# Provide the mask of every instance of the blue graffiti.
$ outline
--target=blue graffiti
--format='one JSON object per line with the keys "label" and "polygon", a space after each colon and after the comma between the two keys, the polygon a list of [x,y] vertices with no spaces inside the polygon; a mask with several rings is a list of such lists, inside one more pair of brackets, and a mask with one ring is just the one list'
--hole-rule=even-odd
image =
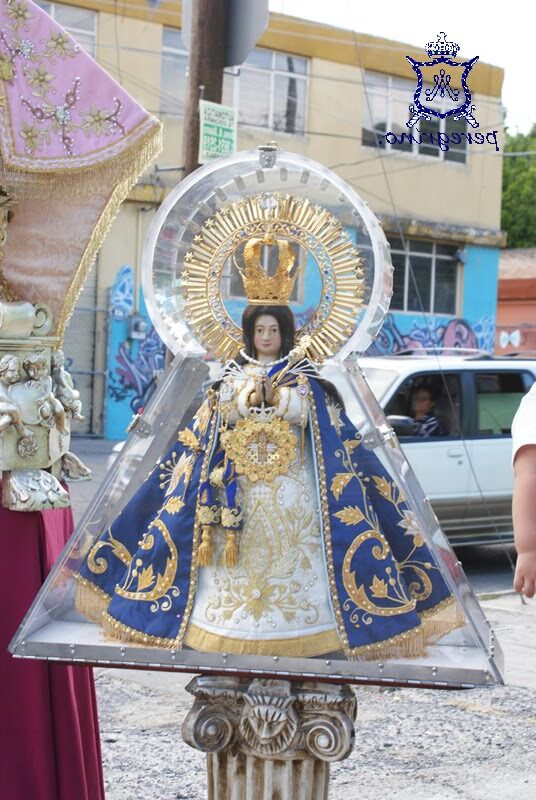
{"label": "blue graffiti", "polygon": [[109,375],[109,393],[113,400],[117,402],[128,400],[131,412],[136,413],[145,406],[155,387],[155,374],[164,368],[165,347],[152,325],[147,336],[141,343],[126,341],[122,342],[119,346],[113,371]]}
{"label": "blue graffiti", "polygon": [[367,350],[367,355],[374,356],[398,353],[407,350],[421,350],[425,351],[434,349],[451,350],[467,349],[472,350],[482,349],[491,352],[494,344],[493,334],[494,328],[494,321],[492,317],[484,317],[473,327],[465,320],[457,318],[447,322],[432,320],[424,324],[413,320],[409,333],[403,333],[399,328],[393,314],[388,314],[380,331],[375,341]]}

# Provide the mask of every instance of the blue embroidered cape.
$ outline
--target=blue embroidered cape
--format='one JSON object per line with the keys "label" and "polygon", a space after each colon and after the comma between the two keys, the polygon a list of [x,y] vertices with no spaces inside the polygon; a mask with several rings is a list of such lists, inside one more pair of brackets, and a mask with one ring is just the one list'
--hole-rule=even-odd
{"label": "blue embroidered cape", "polygon": [[[422,653],[422,639],[434,640],[462,623],[462,617],[400,489],[372,451],[368,450],[342,409],[327,396],[321,380],[309,376],[310,404],[309,432],[314,456],[323,544],[332,606],[342,649],[348,657],[368,658],[397,652],[416,655]],[[219,444],[219,416],[216,402],[209,398],[119,516],[92,547],[78,574],[78,608],[101,623],[116,637],[177,649],[183,645],[195,596],[201,531],[201,506],[216,503],[207,478],[222,456]],[[226,503],[237,502],[235,483],[231,479],[227,486]],[[406,647],[411,640],[421,641],[417,648]]]}

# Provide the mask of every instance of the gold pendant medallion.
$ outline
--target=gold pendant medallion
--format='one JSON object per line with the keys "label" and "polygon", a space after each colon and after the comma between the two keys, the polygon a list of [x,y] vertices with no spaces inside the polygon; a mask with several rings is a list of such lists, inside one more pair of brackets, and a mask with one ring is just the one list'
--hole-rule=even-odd
{"label": "gold pendant medallion", "polygon": [[235,428],[226,432],[221,435],[221,441],[227,457],[233,461],[237,474],[244,475],[252,482],[263,480],[270,482],[279,475],[287,473],[289,466],[296,458],[296,450],[297,440],[287,421],[274,417],[268,421],[261,421],[251,418],[238,420]]}

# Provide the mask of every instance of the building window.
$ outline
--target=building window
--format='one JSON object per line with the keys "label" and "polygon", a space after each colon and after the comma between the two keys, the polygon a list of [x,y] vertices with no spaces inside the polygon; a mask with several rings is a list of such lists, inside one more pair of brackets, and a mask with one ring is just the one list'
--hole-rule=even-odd
{"label": "building window", "polygon": [[[405,126],[409,118],[409,108],[415,89],[415,81],[367,71],[364,74],[364,85],[362,145],[383,149],[387,152],[404,152],[417,156],[427,156],[441,160],[465,163],[467,159],[467,139],[463,136],[467,131],[467,123],[463,119],[455,120],[451,117],[443,118],[421,119],[412,130]],[[449,135],[448,150],[442,150],[437,142],[436,135],[432,144],[429,140],[429,133],[440,133]],[[396,143],[386,142],[383,135],[388,132],[393,132],[400,140],[402,132],[406,134],[404,141]],[[446,110],[445,101],[438,97],[430,106],[442,112]],[[452,134],[461,134],[459,143],[452,141]],[[422,136],[423,142],[418,142],[417,127]],[[415,141],[410,140],[413,131]]]}
{"label": "building window", "polygon": [[492,371],[488,373],[478,372],[474,376],[477,399],[477,436],[502,436],[511,434],[511,425],[514,416],[524,395],[532,385],[533,377],[530,373],[509,371]]}
{"label": "building window", "polygon": [[[305,130],[307,89],[307,59],[288,54],[267,50],[254,49],[242,65],[224,74],[222,103],[237,108],[239,122],[243,124],[301,135]],[[184,115],[186,87],[186,73],[188,62],[188,54],[182,42],[180,31],[165,27],[163,33],[161,88],[161,112]]]}
{"label": "building window", "polygon": [[399,239],[390,238],[391,254],[394,270],[391,309],[412,312],[428,312],[438,314],[457,315],[458,278],[459,263],[456,246],[417,240],[406,240],[405,244]]}
{"label": "building window", "polygon": [[42,2],[41,0],[37,0],[37,3],[49,16],[70,33],[80,46],[91,56],[95,59],[97,13],[93,11],[73,6],[56,3]]}
{"label": "building window", "polygon": [[239,113],[239,122],[256,127],[262,127],[293,134],[304,134],[306,125],[307,77],[308,59],[288,54],[266,50],[254,49],[235,75],[226,74],[224,81],[224,102],[237,108]]}
{"label": "building window", "polygon": [[186,96],[186,78],[188,62],[188,53],[182,41],[181,31],[173,28],[163,27],[161,72],[161,97],[160,108],[161,112],[183,116],[185,108]]}

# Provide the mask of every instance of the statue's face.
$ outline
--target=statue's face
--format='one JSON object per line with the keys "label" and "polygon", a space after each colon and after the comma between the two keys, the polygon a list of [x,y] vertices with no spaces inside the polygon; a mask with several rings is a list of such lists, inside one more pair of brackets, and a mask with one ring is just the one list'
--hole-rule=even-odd
{"label": "statue's face", "polygon": [[40,362],[29,364],[26,370],[30,378],[34,379],[38,379],[47,375],[48,371],[46,362]]}
{"label": "statue's face", "polygon": [[256,319],[254,330],[254,347],[258,358],[266,357],[271,358],[277,358],[281,350],[282,340],[279,324],[276,318],[271,315],[263,314]]}
{"label": "statue's face", "polygon": [[10,363],[7,369],[4,374],[3,379],[5,383],[10,384],[16,383],[20,377],[20,366],[18,360],[13,359]]}

